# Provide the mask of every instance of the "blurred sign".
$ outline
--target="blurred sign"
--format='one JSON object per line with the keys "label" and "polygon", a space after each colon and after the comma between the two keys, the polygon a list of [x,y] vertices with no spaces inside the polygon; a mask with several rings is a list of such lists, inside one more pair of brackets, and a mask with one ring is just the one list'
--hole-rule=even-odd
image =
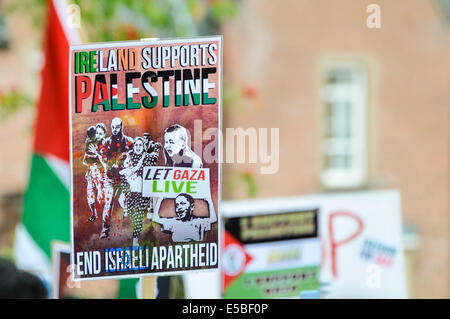
{"label": "blurred sign", "polygon": [[[302,291],[317,291],[319,287],[320,243],[318,235],[318,213],[317,209],[307,210],[257,215],[257,214],[229,217],[225,217],[224,246],[222,253],[222,289],[224,298],[272,298],[299,297]],[[229,214],[232,210],[239,211],[239,207],[232,208],[228,206],[226,210]]]}
{"label": "blurred sign", "polygon": [[70,243],[54,242],[52,244],[52,270],[53,280],[52,299],[62,299],[69,298],[72,296],[70,292],[70,288],[79,288],[80,283],[76,283],[71,280],[72,265],[70,263]]}
{"label": "blurred sign", "polygon": [[[320,268],[321,298],[407,298],[402,236],[400,192],[393,190],[386,191],[352,192],[295,197],[258,199],[254,200],[228,201],[221,203],[221,214],[229,218],[242,216],[271,214],[276,211],[283,212],[301,211],[311,207],[318,207],[320,211],[319,218],[319,232],[322,245],[322,263]],[[213,274],[185,275],[187,298],[219,297],[220,279]],[[225,241],[232,245],[230,251],[224,249],[221,255],[232,254],[236,255],[235,272],[239,274],[242,268],[248,268],[257,255],[241,244],[235,245],[225,236]],[[201,282],[209,283],[205,289],[196,289],[195,284]],[[225,260],[221,267],[225,270],[228,266]],[[248,255],[243,255],[240,251],[245,251]]]}
{"label": "blurred sign", "polygon": [[74,270],[74,266],[70,261],[71,244],[58,241],[52,241],[52,299],[73,299],[82,298],[80,299],[92,298],[96,299],[101,298],[108,299],[113,298],[117,298],[119,282],[118,280],[108,280],[81,282],[74,282],[71,275]]}
{"label": "blurred sign", "polygon": [[219,262],[218,224],[219,172],[220,145],[219,140],[221,105],[221,72],[222,40],[220,36],[186,39],[149,40],[70,46],[70,77],[71,209],[73,280],[135,277],[152,274],[171,274],[181,272],[217,269]]}
{"label": "blurred sign", "polygon": [[324,284],[325,298],[406,298],[407,294],[405,278],[405,270],[402,239],[402,228],[400,194],[396,191],[374,191],[372,192],[348,193],[325,195],[314,197],[305,197],[306,202],[320,202],[321,213],[321,234],[324,245],[324,258],[321,271],[321,280]]}

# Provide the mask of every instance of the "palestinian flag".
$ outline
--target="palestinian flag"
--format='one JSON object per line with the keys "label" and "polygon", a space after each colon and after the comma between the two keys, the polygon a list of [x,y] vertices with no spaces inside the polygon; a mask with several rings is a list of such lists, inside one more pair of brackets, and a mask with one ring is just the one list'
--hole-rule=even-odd
{"label": "palestinian flag", "polygon": [[[51,243],[55,240],[70,242],[70,199],[69,188],[70,182],[69,149],[69,45],[81,42],[76,29],[68,25],[71,20],[68,15],[67,4],[64,0],[48,0],[47,5],[47,14],[44,44],[44,65],[41,75],[41,87],[34,134],[33,151],[29,184],[25,195],[24,208],[22,223],[18,225],[15,236],[14,251],[16,262],[19,268],[38,274],[46,283],[51,284]],[[122,280],[120,285],[119,298],[136,298],[136,280]]]}
{"label": "palestinian flag", "polygon": [[234,237],[231,233],[224,229],[223,236],[224,240],[223,244],[222,263],[222,293],[225,294],[226,292],[233,284],[237,279],[243,275],[248,265],[253,259],[252,255],[250,255],[245,246]]}

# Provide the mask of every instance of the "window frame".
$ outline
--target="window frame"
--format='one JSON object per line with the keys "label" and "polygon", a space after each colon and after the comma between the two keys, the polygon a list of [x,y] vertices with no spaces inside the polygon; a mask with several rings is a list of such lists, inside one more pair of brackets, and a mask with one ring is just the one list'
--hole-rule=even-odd
{"label": "window frame", "polygon": [[[327,189],[349,189],[362,188],[366,186],[368,182],[369,172],[368,153],[369,149],[368,140],[369,125],[368,120],[368,99],[369,95],[368,88],[368,77],[369,73],[365,65],[359,62],[346,60],[330,61],[325,64],[322,74],[322,82],[320,83],[322,112],[321,121],[322,121],[321,144],[321,163],[320,180],[323,187]],[[345,101],[346,97],[341,97],[341,107],[337,107],[337,103],[329,95],[340,95],[346,88],[352,92],[349,99],[347,96],[347,108],[349,113],[345,119],[337,119],[333,122],[332,116],[337,114],[331,114],[330,109],[334,107],[342,112],[342,105]],[[350,167],[329,167],[332,154],[336,156],[347,156],[350,164]],[[339,83],[330,83],[333,73],[337,74],[340,72],[346,72],[350,74],[350,81],[346,84],[344,80]],[[350,132],[348,137],[332,137],[333,130],[342,130],[342,125],[347,121],[347,130]],[[346,142],[349,149],[346,153],[338,150],[344,148]],[[331,105],[330,101],[334,101],[335,106]],[[341,112],[338,116],[344,116]],[[334,123],[334,128],[330,123]]]}

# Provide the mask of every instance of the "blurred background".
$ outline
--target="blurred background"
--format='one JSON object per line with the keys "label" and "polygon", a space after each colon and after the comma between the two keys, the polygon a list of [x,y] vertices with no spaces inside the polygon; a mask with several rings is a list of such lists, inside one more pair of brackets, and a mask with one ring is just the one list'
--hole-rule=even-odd
{"label": "blurred background", "polygon": [[[450,298],[449,138],[450,74],[450,0],[340,0],[297,0],[278,3],[266,0],[242,0],[99,1],[73,0],[79,10],[80,26],[78,30],[84,42],[97,42],[159,37],[182,37],[222,34],[224,38],[223,66],[224,72],[223,128],[280,128],[280,164],[277,174],[261,175],[258,164],[223,164],[222,185],[224,200],[396,188],[401,192],[404,242],[406,254],[408,294],[412,298]],[[22,218],[24,196],[28,187],[33,140],[33,131],[40,86],[40,72],[43,66],[43,42],[46,19],[46,0],[2,1],[0,5],[0,221],[0,256],[13,260],[13,245],[16,226]],[[94,284],[86,294],[93,297],[108,297]]]}

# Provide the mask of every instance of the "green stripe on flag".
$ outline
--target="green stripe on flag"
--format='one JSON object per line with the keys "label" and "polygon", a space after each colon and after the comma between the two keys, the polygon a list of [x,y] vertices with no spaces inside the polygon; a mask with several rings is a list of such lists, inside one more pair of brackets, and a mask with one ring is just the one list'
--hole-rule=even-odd
{"label": "green stripe on flag", "polygon": [[24,208],[23,223],[28,232],[49,258],[51,255],[51,241],[56,239],[66,242],[70,242],[70,195],[68,190],[58,178],[42,156],[33,153],[32,159],[29,185],[25,195]]}
{"label": "green stripe on flag", "polygon": [[136,291],[136,286],[138,283],[139,279],[121,279],[120,282],[118,294],[118,299],[135,299],[137,298]]}
{"label": "green stripe on flag", "polygon": [[[44,251],[48,258],[51,258],[51,241],[58,240],[65,242],[70,242],[70,195],[69,191],[49,166],[45,158],[37,154],[33,154],[32,159],[29,185],[25,195],[24,206],[23,223],[25,227],[30,235],[40,248]],[[120,280],[118,297],[122,299],[136,299],[136,287],[137,279]]]}

